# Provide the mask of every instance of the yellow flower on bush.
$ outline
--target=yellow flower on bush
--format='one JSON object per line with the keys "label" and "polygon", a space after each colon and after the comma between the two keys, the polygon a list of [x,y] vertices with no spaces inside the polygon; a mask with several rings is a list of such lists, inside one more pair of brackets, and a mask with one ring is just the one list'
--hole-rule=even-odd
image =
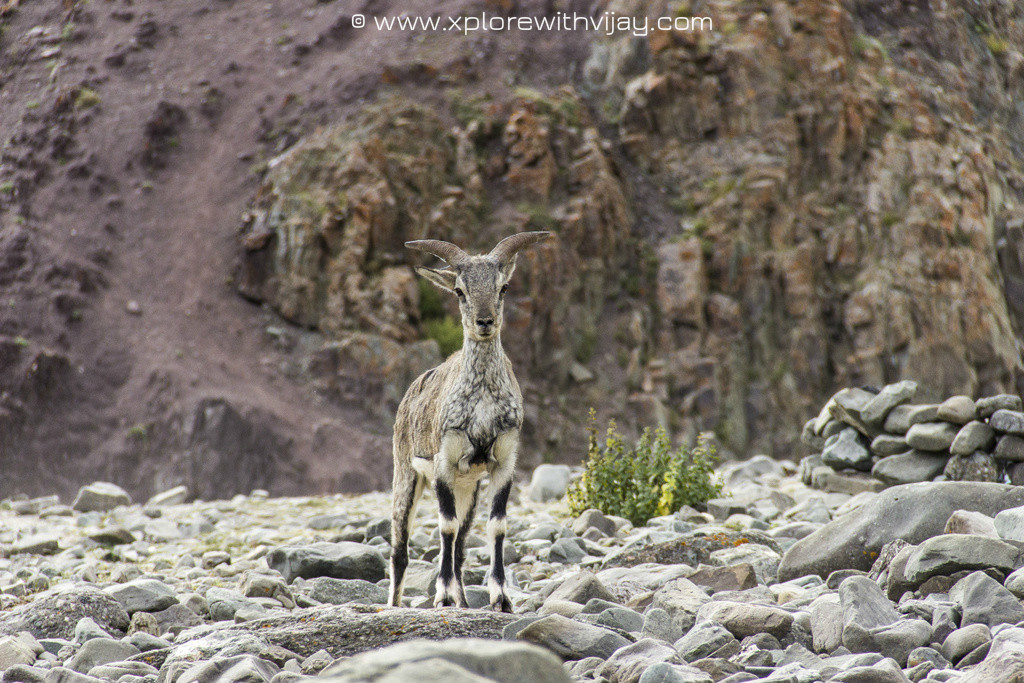
{"label": "yellow flower on bush", "polygon": [[568,497],[571,512],[577,515],[590,508],[629,519],[634,525],[642,525],[653,517],[674,513],[684,505],[698,505],[720,494],[721,488],[713,473],[715,459],[714,448],[704,437],[691,449],[673,447],[664,428],[645,428],[636,444],[628,445],[617,431],[614,421],[610,422],[603,440],[598,438],[595,419],[592,411],[588,457],[583,475],[569,488]]}

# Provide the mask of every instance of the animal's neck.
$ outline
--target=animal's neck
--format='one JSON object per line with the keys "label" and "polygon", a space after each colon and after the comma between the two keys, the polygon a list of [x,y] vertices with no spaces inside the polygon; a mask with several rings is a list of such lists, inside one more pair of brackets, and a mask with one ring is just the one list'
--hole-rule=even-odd
{"label": "animal's neck", "polygon": [[500,335],[496,335],[491,339],[485,341],[475,340],[464,334],[463,349],[463,362],[462,371],[464,375],[468,376],[488,378],[497,377],[504,369],[503,359],[504,355],[500,340]]}

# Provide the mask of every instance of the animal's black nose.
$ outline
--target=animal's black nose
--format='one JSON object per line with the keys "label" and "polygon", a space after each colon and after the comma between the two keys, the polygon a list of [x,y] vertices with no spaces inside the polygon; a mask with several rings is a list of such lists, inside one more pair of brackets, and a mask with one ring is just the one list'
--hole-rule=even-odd
{"label": "animal's black nose", "polygon": [[483,327],[487,327],[493,325],[495,319],[491,318],[478,318],[476,321],[477,325]]}

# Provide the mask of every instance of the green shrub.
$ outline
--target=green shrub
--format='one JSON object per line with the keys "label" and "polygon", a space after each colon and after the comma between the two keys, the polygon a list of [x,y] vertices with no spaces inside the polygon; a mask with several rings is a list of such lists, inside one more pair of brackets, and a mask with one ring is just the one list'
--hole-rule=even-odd
{"label": "green shrub", "polygon": [[423,326],[427,337],[438,342],[442,356],[446,358],[452,353],[461,348],[462,344],[462,328],[461,323],[450,316],[444,316],[423,321]]}
{"label": "green shrub", "polygon": [[598,438],[596,423],[592,422],[588,457],[583,476],[570,487],[568,498],[571,512],[577,515],[590,508],[626,518],[635,525],[641,525],[654,517],[673,513],[685,505],[701,504],[719,495],[722,487],[713,474],[713,466],[716,459],[713,446],[702,438],[693,449],[673,448],[664,428],[644,429],[638,442],[629,446],[617,431],[614,422],[610,422],[603,441]]}
{"label": "green shrub", "polygon": [[419,294],[420,298],[419,309],[421,320],[440,318],[444,317],[445,312],[441,294],[435,286],[428,281],[422,278],[418,278]]}

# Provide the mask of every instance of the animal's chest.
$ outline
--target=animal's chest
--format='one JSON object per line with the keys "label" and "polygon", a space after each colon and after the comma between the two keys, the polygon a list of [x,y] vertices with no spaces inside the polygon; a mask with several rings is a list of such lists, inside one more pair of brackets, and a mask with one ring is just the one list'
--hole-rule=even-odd
{"label": "animal's chest", "polygon": [[510,391],[468,393],[449,403],[445,428],[456,429],[464,432],[481,457],[486,457],[486,452],[500,434],[519,427],[522,422],[522,405],[518,397]]}

